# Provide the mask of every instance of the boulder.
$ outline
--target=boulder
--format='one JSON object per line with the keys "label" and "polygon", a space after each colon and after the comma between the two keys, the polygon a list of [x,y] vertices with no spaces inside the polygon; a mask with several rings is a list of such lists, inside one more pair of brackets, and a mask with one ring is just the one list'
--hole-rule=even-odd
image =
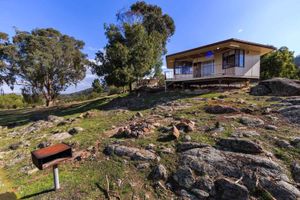
{"label": "boulder", "polygon": [[263,152],[263,150],[261,146],[254,142],[246,139],[230,138],[226,138],[224,139],[220,139],[217,143],[218,146],[223,149],[235,152],[247,153],[252,154],[258,154]]}
{"label": "boulder", "polygon": [[210,194],[206,192],[206,191],[194,188],[190,191],[197,197],[198,200],[203,200],[208,199],[209,195]]}
{"label": "boulder", "polygon": [[[210,146],[207,147],[191,149],[181,153],[179,158],[178,169],[184,168],[183,172],[179,173],[181,178],[174,179],[180,187],[190,189],[195,188],[207,191],[203,187],[199,187],[197,183],[200,178],[207,175],[211,180],[215,181],[221,177],[224,177],[231,180],[235,180],[239,179],[239,185],[244,185],[249,191],[253,191],[257,186],[257,181],[262,188],[273,195],[276,199],[278,198],[283,199],[274,191],[279,191],[288,199],[296,199],[299,192],[299,190],[289,184],[291,181],[280,166],[280,165],[266,157],[259,155],[253,155],[219,150]],[[263,185],[261,182],[262,179],[271,180],[272,185],[265,181]]]}
{"label": "boulder", "polygon": [[295,146],[295,147],[300,149],[300,137],[296,137],[292,139],[290,143],[291,143],[291,145]]}
{"label": "boulder", "polygon": [[293,178],[295,181],[295,182],[300,183],[300,164],[296,162],[293,162],[291,166],[291,171]]}
{"label": "boulder", "polygon": [[238,112],[238,109],[230,106],[219,105],[215,105],[213,106],[207,106],[205,109],[206,112],[212,114],[222,114],[233,113]]}
{"label": "boulder", "polygon": [[157,165],[154,167],[149,175],[149,178],[156,181],[161,180],[166,180],[168,178],[168,174],[166,169],[162,164],[158,164],[160,165]]}
{"label": "boulder", "polygon": [[67,132],[61,132],[63,133],[58,133],[54,134],[48,138],[51,140],[60,141],[63,141],[64,140],[72,137],[72,135]]}
{"label": "boulder", "polygon": [[258,127],[264,125],[264,121],[260,119],[255,117],[250,117],[244,116],[240,118],[239,121],[241,123],[244,125],[251,127]]}
{"label": "boulder", "polygon": [[143,161],[150,160],[154,160],[156,159],[156,155],[150,151],[142,149],[137,149],[139,148],[125,146],[117,144],[111,144],[107,146],[106,146],[104,150],[104,153],[108,155],[112,155],[114,154],[121,157],[128,157],[133,160],[139,160]]}
{"label": "boulder", "polygon": [[195,127],[195,122],[192,121],[188,119],[181,119],[180,124],[179,122],[176,126],[176,128],[185,132],[189,132],[194,131]]}
{"label": "boulder", "polygon": [[184,135],[183,140],[185,142],[190,142],[192,139],[190,135]]}
{"label": "boulder", "polygon": [[252,95],[259,96],[263,96],[267,95],[271,93],[271,90],[267,87],[265,85],[261,85],[259,84],[251,88],[250,89],[250,94]]}
{"label": "boulder", "polygon": [[179,167],[175,173],[173,174],[173,178],[177,183],[180,186],[184,188],[189,188],[195,183],[195,179],[193,173],[193,172],[189,167],[183,166],[184,167]]}
{"label": "boulder", "polygon": [[289,121],[293,123],[298,123],[299,125],[300,121],[300,105],[292,105],[294,106],[290,106],[283,108],[279,109],[278,112],[283,116],[289,120]]}
{"label": "boulder", "polygon": [[285,181],[281,180],[275,180],[271,178],[260,178],[259,180],[259,184],[266,190],[277,200],[296,200],[300,198],[300,191],[295,187],[289,183]]}
{"label": "boulder", "polygon": [[225,178],[222,178],[215,180],[214,185],[215,185],[216,195],[216,199],[221,200],[233,200],[231,199],[238,200],[248,200],[249,198],[249,193],[248,189],[244,186],[234,182],[229,179]]}
{"label": "boulder", "polygon": [[256,86],[252,87],[250,90],[250,94],[258,96],[268,95],[279,96],[299,96],[300,94],[300,85],[299,81],[283,78],[275,78],[263,81],[262,81]]}

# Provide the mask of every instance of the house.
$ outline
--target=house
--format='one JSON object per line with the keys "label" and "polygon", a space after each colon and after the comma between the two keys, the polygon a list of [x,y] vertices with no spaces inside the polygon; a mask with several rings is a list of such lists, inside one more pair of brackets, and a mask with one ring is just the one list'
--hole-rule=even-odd
{"label": "house", "polygon": [[173,69],[166,74],[166,87],[173,85],[184,85],[182,86],[200,84],[228,84],[238,82],[246,82],[260,79],[260,57],[276,49],[275,47],[271,46],[232,38],[230,39],[203,46],[168,55],[166,57],[167,69]]}

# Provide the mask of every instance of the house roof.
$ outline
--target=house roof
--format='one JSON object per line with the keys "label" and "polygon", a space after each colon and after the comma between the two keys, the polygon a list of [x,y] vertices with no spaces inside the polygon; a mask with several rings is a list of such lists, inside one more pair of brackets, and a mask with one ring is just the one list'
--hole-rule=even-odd
{"label": "house roof", "polygon": [[244,44],[249,45],[260,47],[266,48],[269,49],[276,50],[276,47],[272,46],[273,45],[268,45],[252,42],[247,41],[234,38],[230,38],[230,39],[225,40],[213,43],[206,45],[201,46],[196,48],[194,48],[179,52],[167,55],[166,57],[174,56],[177,55],[194,51],[203,49],[214,46],[219,45],[225,43],[231,42],[235,42]]}
{"label": "house roof", "polygon": [[259,55],[263,55],[276,49],[274,46],[270,45],[261,44],[233,38],[232,38],[230,39],[229,39],[210,44],[191,49],[171,54],[167,55],[166,58],[167,62],[167,66],[168,68],[172,68],[175,60],[191,58],[194,58],[205,55],[206,52],[211,51],[212,51],[216,53],[224,51],[230,49],[239,48],[254,51],[258,53]]}

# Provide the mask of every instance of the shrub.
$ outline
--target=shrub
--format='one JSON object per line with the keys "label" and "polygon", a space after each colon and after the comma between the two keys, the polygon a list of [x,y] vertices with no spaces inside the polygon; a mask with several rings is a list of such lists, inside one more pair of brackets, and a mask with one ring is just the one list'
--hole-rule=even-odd
{"label": "shrub", "polygon": [[26,106],[26,102],[25,104],[23,97],[21,95],[13,94],[6,94],[4,95],[0,95],[0,109],[11,109],[22,108]]}

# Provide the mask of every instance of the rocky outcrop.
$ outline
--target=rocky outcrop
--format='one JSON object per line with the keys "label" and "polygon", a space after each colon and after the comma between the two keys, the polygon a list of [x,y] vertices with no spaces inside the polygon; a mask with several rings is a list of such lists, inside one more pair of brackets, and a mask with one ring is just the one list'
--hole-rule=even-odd
{"label": "rocky outcrop", "polygon": [[264,125],[264,121],[259,118],[254,117],[250,117],[244,116],[240,118],[239,121],[241,124],[251,127],[258,127]]}
{"label": "rocky outcrop", "polygon": [[258,154],[263,152],[263,151],[262,147],[258,144],[250,140],[245,139],[231,138],[227,138],[223,139],[220,139],[217,143],[218,146],[223,149],[235,152],[247,153],[252,154]]}
{"label": "rocky outcrop", "polygon": [[262,81],[256,86],[252,87],[250,91],[250,94],[258,96],[270,95],[277,96],[295,96],[300,95],[300,83],[299,81],[283,78],[275,78],[263,81]]}
{"label": "rocky outcrop", "polygon": [[299,125],[300,121],[300,105],[292,105],[294,106],[290,106],[283,108],[279,109],[278,112],[285,117],[291,122],[294,123],[298,123]]}
{"label": "rocky outcrop", "polygon": [[164,165],[160,164],[154,167],[149,175],[149,178],[153,180],[166,180],[168,176],[168,174],[167,170]]}
{"label": "rocky outcrop", "polygon": [[249,198],[249,193],[248,189],[244,186],[234,182],[229,179],[223,178],[219,178],[221,179],[217,179],[214,183],[215,185],[216,195],[216,199],[221,200],[233,200],[231,199],[240,200],[248,200]]}
{"label": "rocky outcrop", "polygon": [[[277,163],[263,156],[232,152],[219,150],[210,146],[206,147],[190,149],[181,153],[177,170],[172,177],[178,186],[180,188],[192,193],[193,189],[197,189],[202,190],[209,194],[210,199],[249,199],[249,194],[259,188],[265,190],[269,193],[276,199],[282,200],[285,199],[295,199],[300,198],[300,194],[298,189],[292,185],[285,172]],[[207,177],[206,180],[211,180],[203,184],[198,182],[204,178],[201,177]]]}
{"label": "rocky outcrop", "polygon": [[156,159],[156,155],[150,151],[142,149],[135,148],[117,144],[111,144],[105,147],[107,148],[104,149],[104,153],[108,155],[112,155],[114,154],[121,157],[127,157],[133,160],[139,160],[143,161],[148,160],[152,160]]}
{"label": "rocky outcrop", "polygon": [[296,162],[293,162],[291,166],[291,170],[293,178],[297,183],[300,183],[300,164]]}
{"label": "rocky outcrop", "polygon": [[207,106],[205,109],[206,112],[212,114],[220,114],[233,113],[238,112],[238,109],[230,106],[219,105],[215,105],[213,106]]}

